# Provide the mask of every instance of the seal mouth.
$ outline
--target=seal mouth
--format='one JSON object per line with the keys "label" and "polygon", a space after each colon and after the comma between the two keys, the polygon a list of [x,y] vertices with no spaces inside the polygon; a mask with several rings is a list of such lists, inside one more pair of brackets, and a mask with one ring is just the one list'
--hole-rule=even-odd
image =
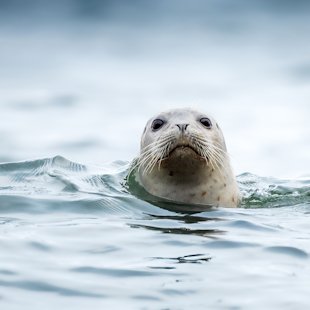
{"label": "seal mouth", "polygon": [[181,154],[184,155],[188,154],[188,155],[192,154],[201,159],[203,158],[196,148],[189,144],[179,144],[171,148],[171,149],[167,155],[166,159],[167,158],[169,158],[172,156]]}
{"label": "seal mouth", "polygon": [[199,154],[196,149],[191,146],[192,145],[186,144],[182,144],[184,145],[177,145],[170,150],[168,156],[169,156],[174,152],[178,150],[184,151],[189,150],[193,151],[194,152],[199,155]]}

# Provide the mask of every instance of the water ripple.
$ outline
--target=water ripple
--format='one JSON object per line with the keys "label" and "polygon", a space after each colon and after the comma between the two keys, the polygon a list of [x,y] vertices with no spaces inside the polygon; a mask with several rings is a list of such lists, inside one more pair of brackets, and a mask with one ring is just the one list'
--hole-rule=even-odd
{"label": "water ripple", "polygon": [[138,270],[130,269],[110,268],[102,268],[87,266],[83,266],[85,267],[80,267],[71,269],[71,271],[75,272],[84,273],[88,273],[92,274],[99,275],[114,277],[126,278],[129,277],[142,277],[155,276],[166,275],[170,275],[170,273],[162,272],[157,272]]}
{"label": "water ripple", "polygon": [[310,202],[310,179],[282,180],[274,178],[259,177],[249,173],[245,173],[237,177],[240,185],[243,198],[242,205],[247,208],[258,207],[262,207],[266,208],[299,205],[297,204]]}
{"label": "water ripple", "polygon": [[291,256],[293,257],[305,259],[309,257],[308,253],[301,249],[295,247],[287,246],[268,246],[270,247],[265,247],[265,250],[269,252]]}
{"label": "water ripple", "polygon": [[[99,206],[114,209],[119,209],[119,213],[129,211],[128,205],[141,207],[146,212],[150,209],[149,216],[165,216],[160,212],[156,212],[152,205],[173,213],[178,212],[190,214],[213,209],[197,206],[179,205],[171,202],[159,200],[145,192],[140,186],[129,179],[124,183],[128,167],[128,163],[116,162],[109,172],[106,168],[90,167],[70,161],[60,156],[50,158],[21,162],[0,164],[0,186],[1,208],[6,210],[13,205],[18,209],[24,206],[30,213],[32,208],[26,205],[45,205],[43,200],[48,200],[53,206],[59,202],[65,206],[70,202],[80,205],[86,204]],[[277,207],[310,202],[310,180],[306,179],[296,180],[281,180],[270,178],[263,178],[247,173],[237,177],[244,197],[242,206],[246,208],[261,207]],[[208,221],[208,217],[188,217],[184,215],[184,219],[178,218],[184,222],[195,221]],[[130,194],[128,190],[132,191],[139,199]],[[140,199],[149,202],[143,204]],[[212,218],[213,222],[219,219]]]}
{"label": "water ripple", "polygon": [[81,291],[79,290],[71,289],[46,283],[47,282],[35,281],[8,281],[0,280],[0,286],[7,287],[12,287],[26,290],[30,291],[43,292],[55,293],[61,295],[75,297],[88,297],[101,298],[105,296],[103,294],[99,294]]}

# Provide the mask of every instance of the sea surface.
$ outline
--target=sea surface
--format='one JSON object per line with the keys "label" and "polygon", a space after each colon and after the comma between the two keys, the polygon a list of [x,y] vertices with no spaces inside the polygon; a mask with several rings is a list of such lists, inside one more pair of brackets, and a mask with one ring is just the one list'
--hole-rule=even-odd
{"label": "sea surface", "polygon": [[[104,1],[90,0],[36,1],[0,0],[0,310],[69,309],[308,309],[310,305],[310,79],[310,1],[258,0],[248,1],[212,0]],[[148,119],[162,110],[177,107],[192,107],[212,114],[222,127],[232,163],[243,197],[243,202],[237,209],[211,208],[198,211],[191,206],[159,202],[145,194],[127,176],[130,163],[139,153],[140,136]]]}
{"label": "sea surface", "polygon": [[60,156],[51,158],[0,165],[0,248],[0,275],[1,309],[53,309],[57,308],[96,309],[201,309],[206,308],[233,309],[260,308],[305,309],[309,306],[310,258],[310,179],[286,180],[259,177],[248,173],[239,176],[238,180],[244,197],[242,205],[235,209],[220,208],[208,209],[202,212],[193,212],[190,205],[186,206],[188,211],[178,211],[176,204],[164,204],[148,202],[131,194],[135,190],[126,179],[129,164],[122,162],[115,162],[107,167],[90,167],[70,161]]}

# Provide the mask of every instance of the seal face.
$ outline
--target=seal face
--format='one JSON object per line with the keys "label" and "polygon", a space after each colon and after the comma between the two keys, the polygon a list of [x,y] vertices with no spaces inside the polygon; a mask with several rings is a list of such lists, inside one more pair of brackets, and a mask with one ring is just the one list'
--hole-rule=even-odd
{"label": "seal face", "polygon": [[240,200],[240,196],[236,180],[232,171],[222,131],[214,118],[194,110],[188,109],[174,109],[160,114],[150,119],[147,123],[142,136],[140,154],[136,161],[135,168],[135,176],[139,183],[152,195],[177,202],[213,206],[236,207]]}

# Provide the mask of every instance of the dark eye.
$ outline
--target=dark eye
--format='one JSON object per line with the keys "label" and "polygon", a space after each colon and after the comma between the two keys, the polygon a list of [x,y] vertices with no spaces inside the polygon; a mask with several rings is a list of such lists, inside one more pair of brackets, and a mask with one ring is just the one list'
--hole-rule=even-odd
{"label": "dark eye", "polygon": [[201,118],[200,121],[200,123],[206,127],[206,128],[210,129],[212,127],[212,123],[211,123],[210,119],[203,117],[205,118]]}
{"label": "dark eye", "polygon": [[163,120],[159,119],[155,119],[152,124],[152,126],[151,126],[153,130],[157,130],[161,128],[164,124],[165,122]]}

